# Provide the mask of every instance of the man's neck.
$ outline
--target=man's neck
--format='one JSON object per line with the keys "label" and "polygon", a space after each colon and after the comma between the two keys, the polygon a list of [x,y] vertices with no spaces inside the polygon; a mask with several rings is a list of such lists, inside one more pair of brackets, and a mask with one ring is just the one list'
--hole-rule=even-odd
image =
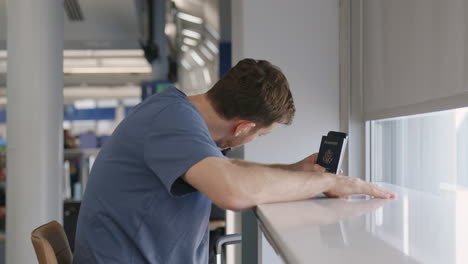
{"label": "man's neck", "polygon": [[209,100],[205,93],[200,95],[190,96],[188,98],[201,114],[209,130],[212,139],[216,142],[223,138],[229,132],[230,126],[230,122],[222,118],[216,111]]}

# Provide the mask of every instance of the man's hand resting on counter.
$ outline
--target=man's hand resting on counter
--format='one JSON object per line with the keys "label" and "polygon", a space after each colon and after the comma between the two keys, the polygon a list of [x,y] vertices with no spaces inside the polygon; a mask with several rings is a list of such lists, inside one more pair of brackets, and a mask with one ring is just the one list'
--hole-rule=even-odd
{"label": "man's hand resting on counter", "polygon": [[[336,178],[334,187],[323,193],[329,197],[336,197],[345,198],[350,195],[357,194],[365,194],[379,198],[395,198],[396,194],[390,191],[388,191],[378,186],[378,185],[363,181],[358,178],[346,176],[342,176],[344,170],[340,170],[340,175],[333,176]],[[298,162],[290,165],[292,170],[301,171],[305,171],[320,172],[325,173],[326,169],[318,164],[317,163],[318,153],[315,153]]]}
{"label": "man's hand resting on counter", "polygon": [[384,189],[375,184],[370,183],[357,178],[347,176],[335,175],[335,185],[323,193],[329,197],[335,197],[346,198],[351,195],[358,194],[364,194],[372,196],[376,198],[381,198],[386,199],[391,198],[395,198],[396,194],[390,191]]}

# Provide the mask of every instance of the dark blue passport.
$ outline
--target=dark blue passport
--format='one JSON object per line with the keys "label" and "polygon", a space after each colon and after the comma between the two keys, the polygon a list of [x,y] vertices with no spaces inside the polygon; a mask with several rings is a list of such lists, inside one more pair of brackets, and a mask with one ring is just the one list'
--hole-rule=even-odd
{"label": "dark blue passport", "polygon": [[327,172],[331,173],[338,174],[340,170],[346,147],[347,139],[347,134],[340,132],[330,131],[327,136],[323,136],[322,139],[318,156],[317,161],[318,164],[327,169]]}

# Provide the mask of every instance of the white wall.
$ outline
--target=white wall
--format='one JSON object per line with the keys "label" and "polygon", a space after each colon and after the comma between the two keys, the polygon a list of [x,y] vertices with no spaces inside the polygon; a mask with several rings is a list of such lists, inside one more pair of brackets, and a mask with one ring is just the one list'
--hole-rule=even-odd
{"label": "white wall", "polygon": [[245,159],[262,162],[291,162],[296,161],[318,150],[321,137],[329,131],[339,129],[339,81],[338,40],[339,27],[338,8],[338,0],[257,0],[255,1],[233,1],[233,64],[245,57],[251,57],[257,59],[266,59],[280,67],[288,78],[296,105],[297,111],[294,123],[289,127],[284,127],[277,129],[270,135],[259,139],[245,147]]}
{"label": "white wall", "polygon": [[[332,130],[339,130],[339,0],[234,0],[232,4],[232,28],[233,64],[246,57],[268,60],[282,69],[289,81],[297,109],[295,120],[291,126],[278,128],[271,134],[245,146],[245,160],[270,163],[289,163],[297,161],[314,152],[318,152],[321,136]],[[267,263],[281,263],[265,242],[260,250],[264,253],[260,262]]]}

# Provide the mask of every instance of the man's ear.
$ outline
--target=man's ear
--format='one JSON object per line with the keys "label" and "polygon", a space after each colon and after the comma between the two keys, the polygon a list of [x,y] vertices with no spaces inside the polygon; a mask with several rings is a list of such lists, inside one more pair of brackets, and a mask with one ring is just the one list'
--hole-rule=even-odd
{"label": "man's ear", "polygon": [[234,130],[234,134],[235,136],[239,136],[243,134],[245,134],[249,132],[253,129],[255,128],[256,124],[250,121],[241,120],[235,125]]}

